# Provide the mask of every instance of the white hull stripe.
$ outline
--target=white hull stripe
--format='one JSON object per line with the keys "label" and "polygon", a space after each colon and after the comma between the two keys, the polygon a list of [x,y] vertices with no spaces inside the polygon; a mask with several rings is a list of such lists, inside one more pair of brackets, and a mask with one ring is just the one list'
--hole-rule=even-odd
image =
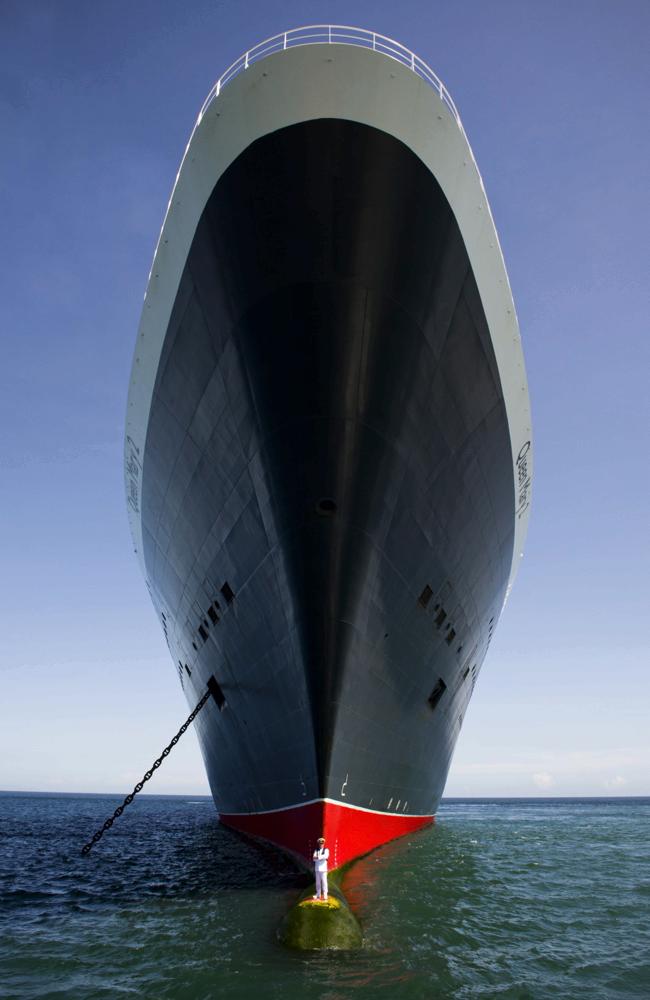
{"label": "white hull stripe", "polygon": [[219,815],[231,817],[234,816],[248,816],[269,815],[286,811],[298,809],[314,804],[321,803],[326,803],[350,809],[356,811],[360,811],[377,815],[388,816],[395,818],[404,818],[427,819],[433,817],[433,813],[429,814],[421,814],[403,813],[395,811],[377,810],[359,806],[343,802],[329,798],[318,798],[270,810],[261,810],[253,812],[223,812],[219,810]]}

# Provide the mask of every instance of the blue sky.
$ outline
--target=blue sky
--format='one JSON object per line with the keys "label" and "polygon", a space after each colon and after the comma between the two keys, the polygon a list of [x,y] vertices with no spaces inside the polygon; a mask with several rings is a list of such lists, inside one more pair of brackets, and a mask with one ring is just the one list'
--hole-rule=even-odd
{"label": "blue sky", "polygon": [[[455,755],[446,793],[455,795],[650,794],[649,515],[650,132],[648,128],[650,5],[644,0],[377,2],[95,2],[77,0],[4,0],[0,12],[0,125],[1,129],[0,406],[0,789],[127,791],[187,715],[186,703],[131,549],[122,486],[123,421],[132,352],[151,259],[180,158],[202,101],[216,78],[244,49],[286,28],[314,22],[353,23],[395,37],[427,61],[447,85],[460,111],[485,182],[511,279],[527,359],[536,446],[536,478],[529,538],[521,571],[480,676]],[[189,733],[150,785],[156,792],[208,791],[196,739]]]}

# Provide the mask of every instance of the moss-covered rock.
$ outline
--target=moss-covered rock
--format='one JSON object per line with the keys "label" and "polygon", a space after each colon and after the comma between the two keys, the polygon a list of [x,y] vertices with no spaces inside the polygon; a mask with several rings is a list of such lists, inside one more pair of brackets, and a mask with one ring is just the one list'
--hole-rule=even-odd
{"label": "moss-covered rock", "polygon": [[303,950],[330,949],[354,949],[362,947],[362,935],[360,926],[340,889],[336,886],[330,884],[328,901],[313,900],[314,886],[305,892],[284,918],[278,930],[278,939],[288,947]]}

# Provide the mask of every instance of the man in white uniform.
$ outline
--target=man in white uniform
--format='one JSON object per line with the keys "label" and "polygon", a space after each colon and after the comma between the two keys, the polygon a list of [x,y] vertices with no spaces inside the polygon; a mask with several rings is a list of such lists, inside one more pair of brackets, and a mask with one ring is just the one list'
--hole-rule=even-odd
{"label": "man in white uniform", "polygon": [[327,878],[329,851],[325,846],[325,838],[322,837],[318,839],[318,848],[314,851],[313,856],[315,872],[316,888],[316,893],[313,898],[326,901],[328,898],[328,882]]}

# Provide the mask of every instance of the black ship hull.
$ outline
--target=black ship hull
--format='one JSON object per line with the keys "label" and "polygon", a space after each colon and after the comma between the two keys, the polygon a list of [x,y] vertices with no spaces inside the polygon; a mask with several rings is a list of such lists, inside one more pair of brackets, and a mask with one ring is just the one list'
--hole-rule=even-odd
{"label": "black ship hull", "polygon": [[[436,178],[412,150],[393,135],[359,122],[324,117],[273,130],[247,146],[222,173],[206,201],[190,245],[164,336],[151,402],[140,484],[142,559],[189,701],[198,700],[210,676],[215,676],[226,704],[212,705],[197,718],[198,734],[217,808],[226,821],[301,852],[327,823],[327,804],[359,808],[372,824],[387,816],[391,830],[413,829],[435,814],[473,686],[503,605],[513,560],[517,494],[508,414],[493,342],[469,254],[451,205]],[[360,852],[363,835],[348,835],[337,817],[338,864]],[[276,833],[279,814],[284,828],[291,815],[297,836]]]}

